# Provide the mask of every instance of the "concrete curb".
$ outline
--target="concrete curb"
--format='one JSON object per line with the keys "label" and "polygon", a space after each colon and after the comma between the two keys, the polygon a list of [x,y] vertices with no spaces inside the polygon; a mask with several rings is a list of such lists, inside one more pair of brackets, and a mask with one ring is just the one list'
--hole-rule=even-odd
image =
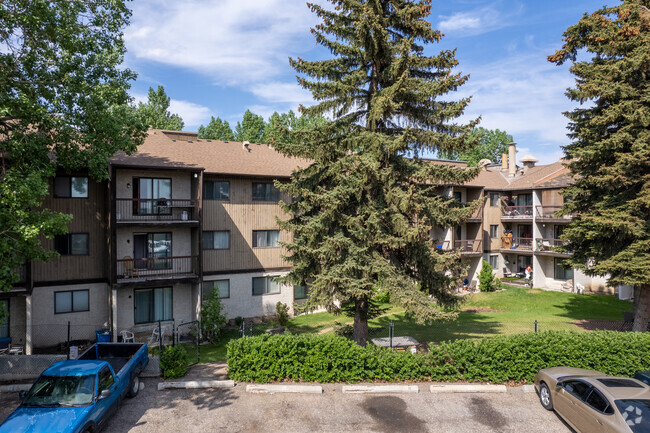
{"label": "concrete curb", "polygon": [[416,385],[378,385],[380,386],[372,385],[369,386],[365,385],[342,385],[342,392],[345,393],[366,394],[367,393],[395,393],[399,394],[410,393],[419,393],[419,387]]}
{"label": "concrete curb", "polygon": [[234,380],[195,380],[193,381],[186,381],[166,382],[162,382],[158,383],[158,390],[171,389],[190,389],[213,388],[230,388],[235,386]]}
{"label": "concrete curb", "polygon": [[321,386],[309,385],[246,385],[246,392],[255,393],[295,393],[318,394],[322,394],[323,390]]}
{"label": "concrete curb", "polygon": [[477,385],[461,384],[450,384],[446,385],[431,385],[429,390],[433,393],[506,393],[508,388],[504,385],[476,384]]}
{"label": "concrete curb", "polygon": [[0,388],[0,392],[12,392],[27,391],[31,388],[32,384],[12,384],[8,385],[1,385]]}
{"label": "concrete curb", "polygon": [[523,385],[521,388],[523,393],[536,393],[535,385],[529,384],[531,385]]}

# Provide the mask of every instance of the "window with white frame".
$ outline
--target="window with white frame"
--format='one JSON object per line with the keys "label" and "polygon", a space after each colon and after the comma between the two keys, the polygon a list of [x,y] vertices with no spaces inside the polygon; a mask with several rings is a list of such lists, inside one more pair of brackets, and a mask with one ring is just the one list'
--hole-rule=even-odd
{"label": "window with white frame", "polygon": [[281,292],[280,284],[274,280],[274,276],[268,276],[264,277],[252,277],[252,294],[255,295],[273,294],[277,294]]}
{"label": "window with white frame", "polygon": [[203,250],[230,249],[230,231],[203,231]]}
{"label": "window with white frame", "polygon": [[228,279],[223,280],[205,281],[203,283],[203,298],[204,300],[208,298],[214,290],[217,290],[219,294],[219,298],[230,298],[230,283]]}
{"label": "window with white frame", "polygon": [[253,230],[253,237],[252,241],[253,247],[279,247],[280,230]]}
{"label": "window with white frame", "polygon": [[89,290],[74,290],[54,292],[54,300],[55,314],[82,312],[89,311]]}

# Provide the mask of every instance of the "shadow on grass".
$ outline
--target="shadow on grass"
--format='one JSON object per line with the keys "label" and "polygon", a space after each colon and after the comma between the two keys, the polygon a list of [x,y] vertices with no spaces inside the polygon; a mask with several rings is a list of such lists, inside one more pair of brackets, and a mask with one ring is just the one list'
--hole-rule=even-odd
{"label": "shadow on grass", "polygon": [[558,315],[573,320],[623,320],[623,312],[632,311],[634,305],[630,302],[620,300],[612,296],[595,294],[585,295],[574,294],[566,297],[566,299],[563,303],[554,305],[561,311]]}

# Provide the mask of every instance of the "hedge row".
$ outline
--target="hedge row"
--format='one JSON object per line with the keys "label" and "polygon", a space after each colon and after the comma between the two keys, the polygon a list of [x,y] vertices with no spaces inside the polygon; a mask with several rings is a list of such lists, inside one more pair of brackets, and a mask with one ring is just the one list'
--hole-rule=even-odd
{"label": "hedge row", "polygon": [[494,337],[477,340],[459,340],[431,347],[428,354],[412,354],[408,352],[395,352],[370,345],[362,347],[345,338],[333,336],[285,335],[246,337],[229,341],[227,348],[229,377],[237,381],[262,383],[285,380],[327,382],[392,381],[412,380],[488,382],[531,382],[539,369],[560,365],[594,369],[612,375],[628,376],[639,370],[650,370],[650,333],[623,333],[607,331],[596,331],[587,333],[550,331],[541,333]]}

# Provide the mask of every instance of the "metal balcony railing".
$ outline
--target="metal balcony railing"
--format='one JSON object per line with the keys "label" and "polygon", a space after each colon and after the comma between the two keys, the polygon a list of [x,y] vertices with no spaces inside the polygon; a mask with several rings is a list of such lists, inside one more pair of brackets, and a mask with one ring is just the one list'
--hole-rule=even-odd
{"label": "metal balcony railing", "polygon": [[545,238],[535,238],[535,251],[540,252],[547,252],[564,253],[559,251],[555,251],[555,248],[564,245],[565,241],[561,239]]}
{"label": "metal balcony railing", "polygon": [[555,214],[561,209],[562,205],[537,205],[536,208],[536,215],[537,219],[565,219],[570,220],[573,216],[572,214],[560,215]]}
{"label": "metal balcony railing", "polygon": [[167,221],[190,221],[196,219],[196,201],[188,199],[124,199],[118,198],[116,201],[116,218],[117,222]]}
{"label": "metal balcony railing", "polygon": [[533,238],[504,236],[500,239],[502,239],[502,249],[532,251]]}
{"label": "metal balcony railing", "polygon": [[509,205],[503,204],[501,207],[502,217],[517,219],[521,219],[532,218],[533,214],[533,205]]}
{"label": "metal balcony railing", "polygon": [[482,241],[478,239],[472,240],[456,240],[454,243],[454,249],[460,251],[462,255],[462,253],[482,253],[481,245]]}
{"label": "metal balcony railing", "polygon": [[163,277],[180,277],[197,274],[198,256],[180,256],[178,257],[135,258],[137,259],[129,258],[118,259],[116,264],[117,276],[118,280],[139,279],[151,279]]}

